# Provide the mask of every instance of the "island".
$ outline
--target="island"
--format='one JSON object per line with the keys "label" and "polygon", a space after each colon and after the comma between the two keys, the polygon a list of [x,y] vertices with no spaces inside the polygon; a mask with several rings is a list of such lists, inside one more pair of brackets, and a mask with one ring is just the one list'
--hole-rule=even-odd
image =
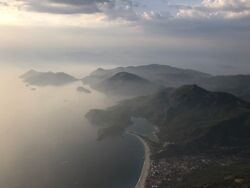
{"label": "island", "polygon": [[89,94],[91,93],[91,91],[81,86],[80,86],[75,89],[79,92],[81,92]]}
{"label": "island", "polygon": [[60,86],[74,82],[78,80],[79,79],[74,78],[74,77],[63,72],[39,72],[35,70],[31,69],[33,70],[30,70],[24,74],[19,77],[23,80],[23,81],[29,85],[42,86],[49,86],[47,85],[56,86]]}

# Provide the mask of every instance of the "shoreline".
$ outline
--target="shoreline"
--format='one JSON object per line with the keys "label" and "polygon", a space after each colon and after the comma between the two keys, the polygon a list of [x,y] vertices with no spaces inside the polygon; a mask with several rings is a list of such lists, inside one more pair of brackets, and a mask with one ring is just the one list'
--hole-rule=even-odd
{"label": "shoreline", "polygon": [[143,145],[144,147],[144,161],[140,176],[136,185],[135,188],[145,188],[146,180],[149,174],[150,170],[151,162],[150,158],[151,152],[149,147],[145,140],[138,135],[134,133],[127,133],[134,136],[138,138]]}

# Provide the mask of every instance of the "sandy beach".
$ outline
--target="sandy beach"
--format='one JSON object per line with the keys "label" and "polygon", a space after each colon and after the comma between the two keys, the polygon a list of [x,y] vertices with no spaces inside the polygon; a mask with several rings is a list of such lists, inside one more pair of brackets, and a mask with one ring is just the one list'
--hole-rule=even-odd
{"label": "sandy beach", "polygon": [[150,170],[150,156],[151,154],[150,149],[148,145],[144,140],[144,139],[137,135],[133,133],[128,133],[136,137],[143,143],[144,147],[145,155],[144,154],[145,160],[144,158],[144,163],[141,173],[140,177],[135,187],[136,188],[145,188],[145,186],[146,180]]}

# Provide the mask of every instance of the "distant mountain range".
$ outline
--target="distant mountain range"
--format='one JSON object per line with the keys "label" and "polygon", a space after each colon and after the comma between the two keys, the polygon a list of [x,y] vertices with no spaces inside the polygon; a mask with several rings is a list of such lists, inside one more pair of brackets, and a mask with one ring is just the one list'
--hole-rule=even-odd
{"label": "distant mountain range", "polygon": [[250,144],[250,104],[230,94],[221,92],[210,92],[196,85],[187,85],[174,89],[164,89],[155,94],[123,101],[117,105],[104,110],[92,110],[85,115],[91,122],[99,125],[106,126],[113,131],[114,129],[118,132],[126,127],[131,123],[130,117],[140,117],[145,118],[158,126],[160,130],[159,135],[161,142],[172,142],[176,144],[187,145],[191,145],[201,149],[217,146],[238,146],[242,144]]}
{"label": "distant mountain range", "polygon": [[[149,94],[156,90],[160,87],[177,87],[188,84],[196,84],[206,89],[213,91],[218,91],[227,92],[235,95],[245,100],[250,101],[250,75],[240,75],[218,76],[213,76],[206,73],[188,69],[183,69],[172,67],[167,65],[163,65],[151,64],[153,65],[134,66],[124,67],[120,67],[112,69],[104,69],[100,68],[93,72],[88,76],[82,79],[85,84],[88,84],[92,87],[107,94],[122,95],[137,96],[142,94],[144,95]],[[140,79],[142,83],[142,79],[144,79],[144,84],[140,85]],[[128,79],[125,77],[131,77],[132,74],[134,78]],[[136,86],[136,91],[132,92]],[[123,73],[120,76],[119,73]],[[152,88],[151,92],[149,88]],[[153,83],[155,85],[153,88]]]}
{"label": "distant mountain range", "polygon": [[104,69],[100,68],[93,72],[88,76],[82,79],[84,83],[92,85],[98,83],[111,77],[120,72],[125,72],[133,74],[157,84],[169,87],[176,87],[181,85],[193,83],[195,81],[204,78],[210,77],[210,75],[208,74],[193,70],[177,68],[166,65],[150,64],[152,65],[134,66],[124,67],[120,67],[112,69]]}
{"label": "distant mountain range", "polygon": [[40,72],[33,70],[31,70],[20,76],[20,78],[25,82],[31,85],[42,86],[50,85],[57,86],[63,85],[76,81],[77,79],[63,72],[55,72],[57,73],[51,72]]}
{"label": "distant mountain range", "polygon": [[[112,95],[124,97],[132,97],[151,94],[163,88],[173,88],[189,84],[195,84],[208,90],[213,91],[228,92],[247,101],[250,101],[250,75],[241,75],[213,76],[206,73],[199,72],[194,70],[177,68],[166,65],[151,64],[151,65],[120,67],[113,69],[102,69],[100,68],[93,72],[88,76],[82,79],[83,83],[88,84],[93,88],[109,95]],[[31,70],[19,77],[25,82],[31,85],[42,86],[51,85],[58,86],[70,83],[79,80],[63,72],[40,72],[33,70]]]}

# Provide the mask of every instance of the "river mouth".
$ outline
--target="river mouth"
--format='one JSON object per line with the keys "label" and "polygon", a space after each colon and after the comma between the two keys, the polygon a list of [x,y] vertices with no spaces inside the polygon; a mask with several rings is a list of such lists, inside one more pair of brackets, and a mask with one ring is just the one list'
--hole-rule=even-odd
{"label": "river mouth", "polygon": [[0,97],[1,107],[0,125],[1,133],[0,154],[1,152],[0,177],[0,187],[9,188],[45,188],[76,188],[80,187],[97,188],[130,188],[134,187],[139,178],[143,162],[143,157],[144,151],[143,146],[134,136],[126,135],[119,137],[106,139],[100,142],[96,141],[97,135],[97,128],[93,126],[84,118],[84,114],[89,110],[93,108],[104,108],[113,104],[112,99],[94,91],[90,94],[76,92],[76,88],[82,84],[79,82],[60,87],[54,87],[50,86],[46,87],[26,86],[18,77],[21,72],[10,74],[5,73],[0,85],[2,93]]}

